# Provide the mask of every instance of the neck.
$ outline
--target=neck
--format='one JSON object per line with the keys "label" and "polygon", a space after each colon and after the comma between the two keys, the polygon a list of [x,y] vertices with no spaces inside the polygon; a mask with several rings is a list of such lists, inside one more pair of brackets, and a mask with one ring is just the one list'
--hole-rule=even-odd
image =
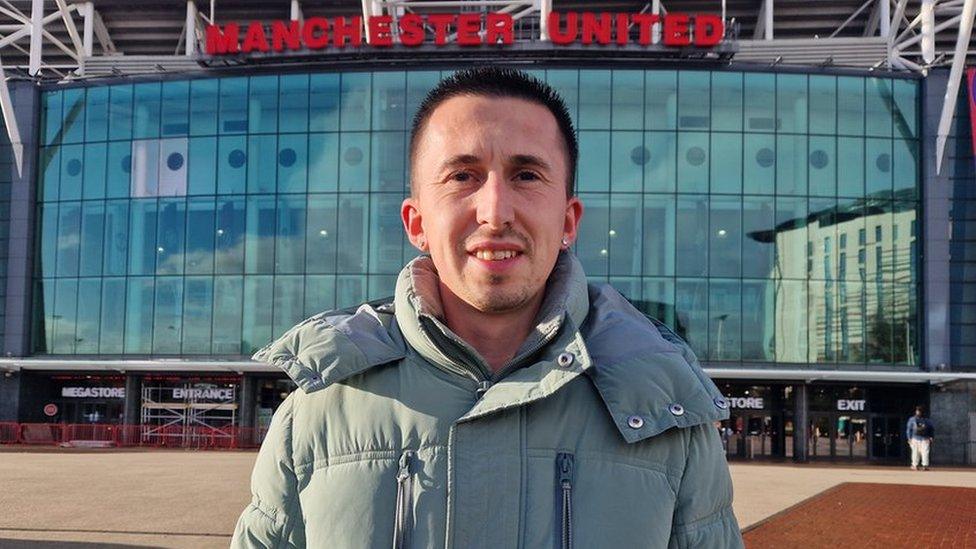
{"label": "neck", "polygon": [[542,303],[544,291],[539,292],[530,302],[515,310],[493,313],[479,311],[455,295],[441,283],[440,290],[445,322],[452,331],[476,350],[485,360],[493,372],[498,372],[510,361],[534,328],[535,320]]}

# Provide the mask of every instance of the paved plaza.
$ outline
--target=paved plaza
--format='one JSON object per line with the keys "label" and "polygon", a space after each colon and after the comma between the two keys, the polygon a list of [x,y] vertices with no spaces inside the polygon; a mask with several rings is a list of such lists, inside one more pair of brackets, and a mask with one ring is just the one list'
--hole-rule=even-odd
{"label": "paved plaza", "polygon": [[[0,447],[0,544],[0,548],[85,549],[92,547],[227,547],[236,518],[248,500],[248,477],[257,453],[225,451],[105,450],[69,451]],[[780,539],[772,545],[765,545],[756,537],[776,530],[776,521],[788,517],[786,524],[803,523],[802,502],[817,503],[815,496],[844,483],[956,487],[976,489],[976,470],[937,470],[913,473],[906,468],[878,467],[800,466],[765,464],[733,464],[732,473],[736,491],[735,508],[741,524],[747,531],[747,540],[758,539],[750,547],[791,547]],[[860,506],[868,505],[872,516],[883,517],[889,506],[870,507],[874,500],[861,498]],[[886,494],[906,493],[902,500],[910,501],[914,495],[901,487],[892,487]],[[944,509],[929,519],[935,521],[956,511]],[[818,547],[816,538],[808,539],[804,547]],[[959,502],[972,501],[961,496]]]}

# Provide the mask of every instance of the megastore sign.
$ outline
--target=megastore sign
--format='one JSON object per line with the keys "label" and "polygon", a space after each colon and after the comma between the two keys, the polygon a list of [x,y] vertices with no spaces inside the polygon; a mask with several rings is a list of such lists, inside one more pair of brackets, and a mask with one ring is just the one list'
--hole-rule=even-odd
{"label": "megastore sign", "polygon": [[[389,48],[396,45],[414,47],[430,44],[441,46],[451,43],[464,47],[512,45],[515,40],[515,21],[510,13],[443,13],[439,14],[407,14],[394,18],[389,15],[370,16],[364,23],[363,16],[313,17],[300,21],[296,20],[254,21],[244,26],[235,23],[208,26],[206,30],[206,53],[213,56],[234,54],[277,53],[351,47]],[[670,13],[662,16],[645,13],[572,12],[551,12],[547,18],[549,42],[556,46],[581,45],[624,46],[629,44],[652,45],[654,26],[660,30],[660,44],[666,47],[711,47],[721,43],[724,33],[722,17],[712,14]],[[630,31],[636,27],[636,40]]]}

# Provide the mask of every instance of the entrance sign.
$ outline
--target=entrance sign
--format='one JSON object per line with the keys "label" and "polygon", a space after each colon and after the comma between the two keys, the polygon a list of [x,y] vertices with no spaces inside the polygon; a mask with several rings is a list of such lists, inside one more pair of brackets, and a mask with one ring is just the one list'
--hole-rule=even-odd
{"label": "entrance sign", "polygon": [[[364,21],[362,16],[311,17],[302,21],[293,20],[253,21],[245,26],[234,23],[223,25],[209,25],[206,29],[206,54],[214,56],[219,55],[281,52],[352,47],[390,48],[395,45],[415,47],[427,44],[442,46],[451,43],[464,47],[493,46],[506,46],[514,43],[515,21],[511,13],[405,14],[395,20],[389,15],[370,16]],[[659,15],[645,13],[550,12],[547,21],[550,42],[556,46],[576,44],[605,46],[612,45],[623,46],[633,43],[643,46],[652,45],[652,28],[656,26],[662,29],[660,42],[666,47],[713,47],[721,42],[725,32],[723,20],[718,15],[674,13]],[[632,41],[631,28],[637,28],[637,39]]]}
{"label": "entrance sign", "polygon": [[178,400],[191,399],[200,400],[198,399],[219,400],[225,401],[234,399],[234,389],[230,388],[173,388],[172,393],[173,399]]}
{"label": "entrance sign", "polygon": [[865,411],[866,399],[839,399],[836,404],[837,410],[844,411]]}

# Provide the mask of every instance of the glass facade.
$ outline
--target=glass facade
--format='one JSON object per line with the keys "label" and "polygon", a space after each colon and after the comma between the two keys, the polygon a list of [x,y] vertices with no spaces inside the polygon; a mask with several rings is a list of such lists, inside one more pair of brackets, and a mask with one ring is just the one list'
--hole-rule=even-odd
{"label": "glass facade", "polygon": [[[391,294],[397,272],[416,253],[404,238],[397,210],[407,191],[407,143],[410,117],[442,71],[294,74],[169,81],[57,90],[43,93],[38,199],[38,249],[35,278],[34,352],[41,354],[238,356],[252,351],[309,314]],[[530,71],[552,84],[566,99],[578,131],[581,152],[577,188],[586,208],[575,250],[591,279],[610,282],[643,310],[674,326],[705,362],[736,362],[917,364],[918,349],[917,223],[919,203],[918,91],[916,81],[870,77],[724,71],[559,69]]]}

